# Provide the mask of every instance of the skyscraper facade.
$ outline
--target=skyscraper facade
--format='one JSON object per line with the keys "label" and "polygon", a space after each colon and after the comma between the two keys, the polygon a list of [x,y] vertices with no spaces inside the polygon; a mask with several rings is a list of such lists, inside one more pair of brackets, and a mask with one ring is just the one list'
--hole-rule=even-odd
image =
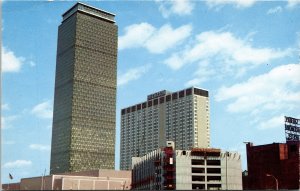
{"label": "skyscraper facade", "polygon": [[115,15],[99,9],[81,3],[77,3],[63,14],[63,20],[58,30],[57,58],[54,103],[51,157],[51,173],[68,172],[99,169],[114,169],[115,123],[116,99],[117,45],[117,27],[114,20]]}
{"label": "skyscraper facade", "polygon": [[131,169],[131,165],[132,157],[140,157],[154,150],[164,146],[167,140],[174,141],[177,149],[186,150],[192,148],[208,148],[210,145],[209,97],[208,91],[193,87],[173,93],[165,90],[149,95],[147,101],[125,108],[121,110],[121,138],[120,161],[120,168],[124,170]]}

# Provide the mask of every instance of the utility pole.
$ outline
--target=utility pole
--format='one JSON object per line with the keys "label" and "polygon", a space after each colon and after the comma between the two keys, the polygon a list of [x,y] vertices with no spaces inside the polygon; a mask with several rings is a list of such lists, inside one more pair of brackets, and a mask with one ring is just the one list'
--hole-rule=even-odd
{"label": "utility pole", "polygon": [[45,169],[41,179],[41,190],[44,190],[44,179],[46,172],[46,167]]}

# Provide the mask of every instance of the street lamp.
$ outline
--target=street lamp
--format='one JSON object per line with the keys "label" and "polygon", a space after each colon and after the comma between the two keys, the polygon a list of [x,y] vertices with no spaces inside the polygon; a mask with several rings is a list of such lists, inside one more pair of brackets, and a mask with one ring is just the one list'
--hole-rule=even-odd
{"label": "street lamp", "polygon": [[278,180],[274,175],[270,174],[266,174],[266,176],[271,177],[273,177],[275,179],[276,185],[276,190],[278,190]]}

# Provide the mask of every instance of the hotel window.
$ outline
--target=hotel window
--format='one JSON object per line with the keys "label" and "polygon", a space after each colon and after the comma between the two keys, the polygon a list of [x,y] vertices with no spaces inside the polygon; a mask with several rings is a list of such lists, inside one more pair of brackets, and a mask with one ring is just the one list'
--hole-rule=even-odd
{"label": "hotel window", "polygon": [[148,107],[151,107],[152,105],[152,100],[148,101]]}
{"label": "hotel window", "polygon": [[186,94],[187,96],[192,94],[192,88],[188,88],[190,89],[186,89]]}
{"label": "hotel window", "polygon": [[184,91],[185,90],[179,92],[179,98],[185,97],[184,96]]}
{"label": "hotel window", "polygon": [[158,105],[158,99],[155,99],[154,101],[154,105]]}
{"label": "hotel window", "polygon": [[162,96],[164,97],[160,97],[159,100],[160,104],[163,103],[164,103],[164,98],[166,97]]}
{"label": "hotel window", "polygon": [[167,95],[166,98],[166,102],[170,101],[171,99],[171,95]]}
{"label": "hotel window", "polygon": [[138,104],[137,106],[137,110],[141,110],[141,104]]}
{"label": "hotel window", "polygon": [[147,105],[145,101],[143,104],[142,102],[142,107],[143,109],[147,107]]}

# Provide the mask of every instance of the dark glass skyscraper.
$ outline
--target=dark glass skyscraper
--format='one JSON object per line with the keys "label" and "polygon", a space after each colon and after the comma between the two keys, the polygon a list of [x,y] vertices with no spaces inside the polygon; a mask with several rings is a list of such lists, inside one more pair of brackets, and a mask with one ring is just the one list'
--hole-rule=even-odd
{"label": "dark glass skyscraper", "polygon": [[98,169],[114,169],[115,127],[116,99],[117,50],[117,26],[114,20],[115,15],[81,3],[76,3],[73,7],[63,14],[63,20],[58,30],[58,38],[56,72],[53,123],[52,136],[51,162],[50,173],[68,172]]}

